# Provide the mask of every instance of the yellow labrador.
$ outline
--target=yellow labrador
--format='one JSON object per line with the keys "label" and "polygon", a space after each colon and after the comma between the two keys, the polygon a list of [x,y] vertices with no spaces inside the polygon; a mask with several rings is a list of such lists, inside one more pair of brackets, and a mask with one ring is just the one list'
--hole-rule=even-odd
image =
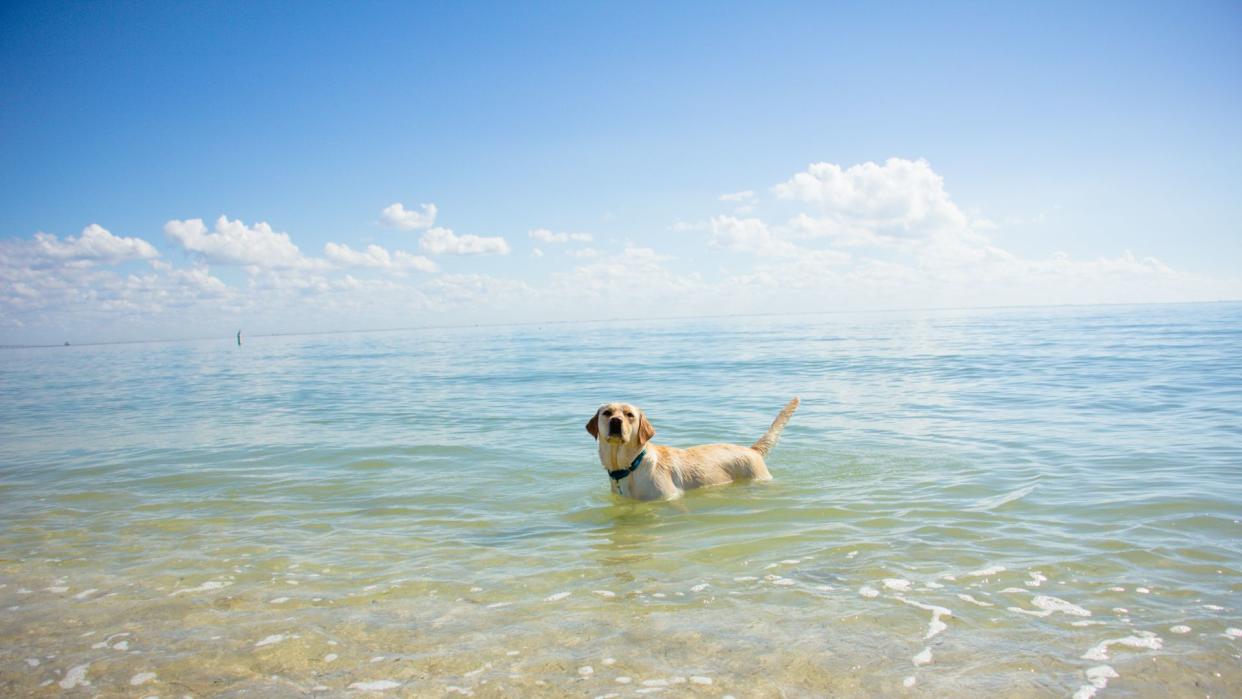
{"label": "yellow labrador", "polygon": [[737,480],[772,480],[763,457],[776,445],[783,429],[800,403],[795,397],[783,409],[764,436],[751,447],[728,444],[711,444],[682,449],[647,444],[656,431],[641,410],[627,403],[609,403],[602,406],[586,424],[587,431],[597,440],[600,460],[612,481],[611,490],[616,494],[642,500],[678,498],[687,490],[704,486],[730,483]]}

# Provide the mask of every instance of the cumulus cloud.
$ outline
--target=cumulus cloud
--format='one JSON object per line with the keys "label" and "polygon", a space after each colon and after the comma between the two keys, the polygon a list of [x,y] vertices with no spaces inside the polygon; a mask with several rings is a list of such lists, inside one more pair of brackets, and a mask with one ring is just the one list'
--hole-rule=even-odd
{"label": "cumulus cloud", "polygon": [[418,230],[429,228],[434,225],[437,214],[437,208],[435,204],[423,203],[419,205],[419,210],[407,210],[401,202],[395,202],[381,211],[381,221],[385,226],[401,230]]}
{"label": "cumulus cloud", "polygon": [[814,205],[814,211],[797,213],[783,228],[791,238],[799,240],[827,238],[836,246],[855,247],[864,246],[884,248],[886,253],[910,256],[917,266],[928,269],[1011,262],[1015,256],[990,242],[986,232],[995,229],[995,224],[982,218],[968,216],[949,196],[941,176],[933,170],[927,161],[891,158],[881,165],[871,161],[846,168],[830,163],[816,163],[773,188],[778,197]]}
{"label": "cumulus cloud", "polygon": [[709,243],[712,247],[739,252],[745,252],[763,256],[789,256],[799,253],[798,247],[776,236],[763,221],[757,218],[740,219],[733,216],[716,216],[711,219],[711,232]]}
{"label": "cumulus cloud", "polygon": [[[678,263],[646,246],[662,232],[604,251],[576,246],[511,275],[407,273],[437,271],[430,257],[373,245],[327,243],[320,258],[305,258],[288,234],[222,217],[210,228],[199,219],[169,221],[163,228],[169,240],[192,256],[189,266],[182,259],[166,260],[144,239],[115,236],[96,224],[64,239],[44,233],[0,242],[0,342],[61,339],[65,328],[87,327],[95,339],[192,336],[204,332],[235,332],[235,321],[279,331],[389,327],[426,323],[688,315],[699,313],[911,307],[1208,300],[1242,297],[1242,279],[1205,277],[1174,269],[1157,257],[1127,252],[1077,260],[1061,253],[1027,257],[1009,252],[990,238],[996,226],[961,208],[949,195],[942,177],[924,160],[892,160],[848,166],[817,162],[770,189],[782,203],[782,218],[746,214],[738,207],[773,203],[749,190],[721,197],[725,214],[673,225]],[[509,254],[505,238],[464,235],[433,225],[435,208],[426,204],[421,212],[387,208],[410,230],[421,226],[420,251],[428,255]],[[528,232],[537,258],[553,245],[590,241],[590,236],[536,228]],[[208,264],[242,266],[250,273],[243,279],[213,276]],[[144,260],[151,269],[123,274],[113,265]],[[697,256],[704,249],[739,252],[745,255]]]}
{"label": "cumulus cloud", "polygon": [[158,251],[149,243],[141,238],[116,236],[97,224],[89,224],[78,237],[66,236],[63,240],[56,235],[43,232],[35,233],[32,239],[0,241],[0,265],[9,267],[24,266],[38,267],[59,266],[83,268],[98,264],[112,265],[134,260],[152,260],[159,257]]}
{"label": "cumulus cloud", "polygon": [[880,245],[885,242],[876,236],[872,229],[864,225],[847,224],[833,217],[823,216],[813,216],[801,211],[788,221],[787,226],[792,237],[799,239],[830,238],[834,244],[847,246]]}
{"label": "cumulus cloud", "polygon": [[213,230],[209,231],[202,219],[170,220],[164,225],[164,231],[168,238],[209,264],[254,266],[258,268],[273,267],[312,267],[318,265],[316,261],[304,258],[287,233],[276,232],[265,222],[258,223],[251,227],[238,220],[231,221],[225,216],[220,216],[216,221]]}
{"label": "cumulus cloud", "polygon": [[155,248],[145,240],[133,237],[118,237],[96,224],[89,224],[76,239],[70,235],[63,242],[54,235],[41,232],[35,234],[34,246],[38,254],[50,259],[65,260],[79,260],[112,264],[129,260],[152,259],[160,256]]}
{"label": "cumulus cloud", "polygon": [[579,233],[564,233],[566,232],[555,233],[547,229],[539,228],[530,231],[528,235],[531,238],[546,243],[564,243],[573,241],[582,242],[591,242],[593,237],[589,234]]}
{"label": "cumulus cloud", "polygon": [[[1157,258],[1129,254],[1092,260],[1074,260],[1062,254],[1046,259],[1026,259],[995,244],[989,236],[997,224],[964,211],[950,196],[941,177],[926,161],[893,158],[881,163],[864,163],[847,167],[830,163],[816,163],[771,188],[778,198],[804,206],[784,224],[770,224],[757,217],[715,216],[707,223],[709,247],[751,253],[761,258],[752,268],[734,273],[716,293],[744,304],[766,297],[785,306],[807,299],[829,300],[840,307],[872,307],[1001,304],[1088,303],[1237,297],[1242,279],[1209,279],[1174,270]],[[800,244],[813,239],[828,239],[834,248],[812,250]],[[875,247],[852,256],[837,247]],[[732,203],[751,201],[739,193],[720,199]],[[802,296],[781,298],[790,288],[801,290]],[[677,230],[696,230],[701,224],[679,224]]]}
{"label": "cumulus cloud", "polygon": [[438,269],[436,264],[426,256],[415,255],[399,250],[391,253],[383,247],[373,244],[367,246],[365,250],[357,251],[347,245],[329,242],[325,246],[325,256],[328,261],[341,268],[366,268],[390,271],[400,271],[413,270],[425,272],[434,272]]}
{"label": "cumulus cloud", "polygon": [[[121,276],[106,267],[134,260],[146,260],[153,268],[164,263],[157,258],[159,254],[151,244],[139,238],[115,236],[97,224],[90,224],[78,237],[68,236],[62,240],[54,235],[41,232],[28,239],[0,240],[0,328],[23,328],[29,323],[49,323],[62,328],[74,317],[102,318],[120,309],[139,305],[129,301],[140,296],[130,288],[140,276]],[[158,294],[148,295],[148,300],[165,306],[183,297],[178,288],[184,286],[178,278],[165,281]]]}
{"label": "cumulus cloud", "polygon": [[46,340],[65,334],[74,339],[80,338],[82,333],[107,333],[119,323],[145,322],[151,319],[175,317],[183,323],[187,320],[187,308],[218,314],[239,297],[238,293],[203,267],[176,269],[158,260],[151,260],[150,271],[120,274],[110,269],[97,267],[12,265],[0,259],[0,328],[39,327],[56,334],[39,338]]}
{"label": "cumulus cloud", "polygon": [[438,255],[442,254],[465,255],[497,254],[504,255],[509,254],[510,247],[503,237],[485,237],[469,234],[459,236],[454,234],[452,230],[447,228],[432,228],[424,233],[420,240],[420,247],[430,253]]}
{"label": "cumulus cloud", "polygon": [[970,220],[951,199],[944,187],[943,178],[933,170],[927,161],[890,158],[882,165],[870,162],[843,168],[836,164],[824,162],[815,163],[772,189],[779,198],[818,205],[822,216],[818,229],[828,235],[838,231],[858,236],[860,231],[879,237],[924,237],[940,231],[968,228]]}

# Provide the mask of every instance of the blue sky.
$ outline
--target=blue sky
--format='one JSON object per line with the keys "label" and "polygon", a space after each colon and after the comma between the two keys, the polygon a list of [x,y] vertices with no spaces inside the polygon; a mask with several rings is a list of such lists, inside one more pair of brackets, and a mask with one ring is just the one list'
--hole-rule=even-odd
{"label": "blue sky", "polygon": [[[5,4],[0,18],[0,343],[202,336],[241,326],[262,332],[677,314],[961,305],[1175,301],[1241,298],[1242,7],[1236,3],[946,4],[659,4],[167,3]],[[435,221],[383,217],[396,202],[409,212],[434,204]]]}

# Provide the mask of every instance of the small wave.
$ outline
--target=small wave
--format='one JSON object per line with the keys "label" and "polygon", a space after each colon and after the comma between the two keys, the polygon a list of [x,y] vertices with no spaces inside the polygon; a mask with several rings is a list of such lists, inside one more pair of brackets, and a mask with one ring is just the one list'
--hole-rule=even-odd
{"label": "small wave", "polygon": [[968,509],[972,511],[990,511],[1007,504],[1021,499],[1032,493],[1038,486],[1038,482],[1010,492],[985,499],[980,501]]}

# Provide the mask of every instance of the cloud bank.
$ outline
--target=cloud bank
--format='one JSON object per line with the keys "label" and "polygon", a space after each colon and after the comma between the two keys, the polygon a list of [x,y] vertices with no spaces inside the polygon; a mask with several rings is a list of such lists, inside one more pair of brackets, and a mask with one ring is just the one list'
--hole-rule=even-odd
{"label": "cloud bank", "polygon": [[415,255],[399,250],[392,253],[380,246],[373,244],[368,245],[363,251],[355,251],[347,245],[329,242],[325,246],[325,257],[332,263],[341,268],[365,268],[398,271],[403,270],[413,270],[430,273],[438,270],[437,265],[430,259],[420,255]]}
{"label": "cloud bank", "polygon": [[[59,340],[63,338],[123,339],[228,333],[243,325],[275,332],[356,329],[447,323],[887,308],[1218,300],[1242,298],[1242,281],[1177,270],[1155,256],[1122,249],[1091,259],[1076,259],[1055,250],[1030,258],[1003,248],[990,238],[999,225],[967,213],[954,200],[943,178],[926,160],[892,159],[846,166],[818,161],[778,182],[714,198],[708,204],[722,209],[704,219],[675,219],[656,232],[635,231],[622,241],[528,226],[519,256],[504,237],[461,234],[434,224],[439,212],[433,203],[412,211],[397,203],[380,213],[384,228],[419,232],[419,254],[359,241],[325,243],[321,257],[305,255],[290,235],[262,222],[250,224],[220,215],[210,228],[201,218],[171,219],[160,236],[117,236],[95,223],[64,237],[44,232],[0,241],[0,344]],[[593,247],[565,247],[563,255],[546,255],[541,247],[590,242]]]}

